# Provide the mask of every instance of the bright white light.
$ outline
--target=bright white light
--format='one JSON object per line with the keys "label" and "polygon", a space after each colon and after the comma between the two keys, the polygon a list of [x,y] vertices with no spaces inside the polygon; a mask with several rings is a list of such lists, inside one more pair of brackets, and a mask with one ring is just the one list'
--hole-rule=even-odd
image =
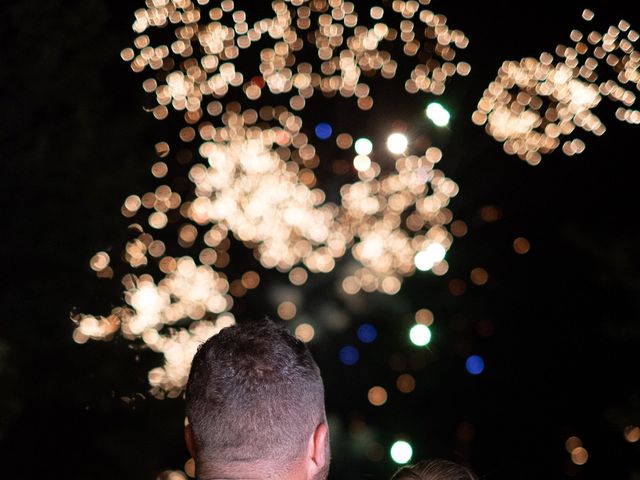
{"label": "bright white light", "polygon": [[371,165],[371,161],[369,156],[364,155],[357,155],[354,159],[353,163],[356,170],[361,171],[365,171],[369,169]]}
{"label": "bright white light", "polygon": [[369,139],[365,138],[361,138],[357,140],[354,145],[357,154],[362,155],[368,155],[372,152],[373,148],[373,144]]}
{"label": "bright white light", "polygon": [[403,134],[399,133],[393,133],[388,137],[387,142],[387,147],[391,153],[398,154],[402,154],[406,150],[408,145],[408,141],[407,137]]}
{"label": "bright white light", "polygon": [[433,265],[441,261],[445,258],[446,252],[445,248],[440,243],[432,243],[424,250],[417,253],[414,258],[414,262],[417,268],[422,271],[427,271],[431,269]]}
{"label": "bright white light", "polygon": [[408,442],[404,441],[397,441],[391,446],[390,453],[393,461],[398,464],[404,464],[410,461],[412,457],[413,452],[412,447]]}
{"label": "bright white light", "polygon": [[441,127],[448,125],[450,118],[450,113],[440,104],[435,102],[428,105],[426,111],[426,115],[436,126]]}
{"label": "bright white light", "polygon": [[416,324],[410,329],[409,334],[410,339],[413,344],[420,347],[425,346],[430,343],[432,334],[428,326],[421,324]]}

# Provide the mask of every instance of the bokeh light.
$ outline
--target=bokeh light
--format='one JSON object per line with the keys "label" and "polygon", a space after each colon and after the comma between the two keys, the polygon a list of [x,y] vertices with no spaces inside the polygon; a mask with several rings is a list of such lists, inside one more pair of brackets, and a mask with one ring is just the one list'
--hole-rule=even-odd
{"label": "bokeh light", "polygon": [[450,114],[440,103],[434,102],[428,105],[426,109],[426,115],[435,125],[439,127],[443,127],[448,125],[450,120]]}
{"label": "bokeh light", "polygon": [[369,157],[365,155],[357,155],[354,159],[353,163],[354,167],[354,168],[360,172],[364,172],[368,171],[371,167],[372,163],[370,157]]}
{"label": "bokeh light", "polygon": [[350,366],[354,365],[359,361],[360,356],[359,352],[354,346],[348,345],[340,349],[339,356],[341,362],[346,365]]}
{"label": "bokeh light", "polygon": [[396,383],[397,389],[401,392],[406,394],[410,393],[414,391],[416,387],[416,380],[412,375],[408,374],[402,374],[397,378]]}
{"label": "bokeh light", "polygon": [[302,341],[306,343],[310,342],[314,338],[315,334],[315,330],[312,325],[306,323],[302,323],[296,327],[294,332],[296,337]]}
{"label": "bokeh light", "polygon": [[484,360],[480,356],[476,355],[472,355],[467,358],[465,365],[467,372],[473,375],[477,375],[481,374],[484,370],[485,366]]}
{"label": "bokeh light", "polygon": [[[569,45],[557,45],[554,53],[544,52],[537,58],[527,57],[517,61],[505,61],[498,71],[497,77],[489,84],[472,117],[473,123],[485,126],[486,132],[503,145],[506,154],[516,155],[531,165],[539,164],[543,155],[560,148],[569,157],[585,151],[585,141],[574,136],[577,128],[601,137],[607,128],[593,110],[604,98],[619,105],[614,113],[617,120],[632,124],[640,124],[640,112],[636,104],[637,97],[633,90],[640,88],[640,74],[635,43],[638,39],[638,33],[630,29],[628,22],[621,21],[619,27],[611,25],[604,34],[594,30],[587,35],[576,29],[571,32]],[[582,18],[588,22],[594,19],[593,12],[585,11]]]}
{"label": "bokeh light", "polygon": [[576,448],[581,447],[582,447],[582,442],[580,438],[576,436],[570,436],[565,442],[565,448],[569,454],[570,453],[573,452]]}
{"label": "bokeh light", "polygon": [[589,455],[587,450],[583,447],[576,447],[571,453],[571,459],[574,464],[579,465],[583,465],[587,463]]}
{"label": "bokeh light", "polygon": [[293,302],[289,301],[284,301],[279,304],[277,308],[277,312],[278,316],[284,320],[290,320],[294,318],[297,312],[297,307]]}
{"label": "bokeh light", "polygon": [[390,152],[397,155],[403,154],[407,150],[408,144],[408,139],[405,134],[399,133],[392,133],[387,139],[387,147]]}
{"label": "bokeh light", "polygon": [[415,345],[421,347],[428,345],[430,343],[432,335],[430,328],[424,324],[417,324],[412,326],[409,332],[409,337],[411,342]]}
{"label": "bokeh light", "polygon": [[416,323],[423,324],[427,326],[431,326],[434,321],[434,315],[429,309],[423,308],[418,310],[415,314],[415,319]]}
{"label": "bokeh light", "polygon": [[413,455],[413,449],[410,443],[400,440],[393,443],[390,449],[390,455],[393,461],[398,464],[404,464],[408,463],[411,459]]}
{"label": "bokeh light", "polygon": [[330,138],[332,134],[333,131],[331,125],[327,123],[322,122],[322,123],[317,124],[315,128],[315,133],[318,138],[322,140],[326,140]]}
{"label": "bokeh light", "polygon": [[367,323],[364,323],[358,328],[357,333],[358,338],[361,342],[366,343],[371,343],[375,341],[377,337],[377,332],[376,328],[372,325]]}
{"label": "bokeh light", "polygon": [[360,138],[355,141],[354,147],[357,154],[360,155],[367,156],[371,154],[373,150],[373,143],[367,138]]}
{"label": "bokeh light", "polygon": [[417,270],[426,271],[432,269],[434,265],[444,260],[446,254],[446,250],[440,243],[430,243],[425,250],[421,250],[416,254],[414,259]]}
{"label": "bokeh light", "polygon": [[[449,28],[446,18],[426,8],[426,2],[399,2],[358,12],[354,4],[340,0],[331,1],[332,14],[326,15],[321,4],[277,1],[267,6],[263,17],[252,23],[233,0],[217,4],[171,0],[147,3],[135,12],[133,45],[120,53],[135,73],[144,73],[143,90],[149,95],[150,113],[161,122],[168,118],[177,125],[175,139],[155,141],[157,159],[150,171],[161,184],[147,193],[128,195],[120,211],[130,222],[133,238],[112,258],[124,258],[126,271],[121,273],[126,305],[115,308],[106,316],[77,314],[74,341],[109,340],[118,335],[163,354],[164,365],[148,373],[154,396],[179,396],[197,344],[236,320],[230,312],[236,301],[261,285],[259,272],[239,272],[232,256],[245,253],[266,268],[284,272],[292,285],[303,285],[312,274],[333,272],[339,260],[347,256],[357,263],[338,283],[348,295],[378,291],[392,296],[400,291],[404,279],[416,272],[415,253],[429,250],[436,243],[445,253],[452,245],[450,200],[458,194],[458,185],[435,166],[443,157],[438,147],[411,145],[401,133],[394,144],[395,162],[379,164],[370,139],[361,137],[355,143],[357,161],[328,152],[323,159],[311,139],[327,140],[334,136],[334,118],[308,120],[308,100],[319,93],[328,100],[328,113],[334,111],[331,98],[340,97],[365,113],[376,103],[369,84],[375,76],[394,83],[404,93],[442,95],[451,77],[468,75],[470,66],[456,57],[469,43],[463,32]],[[354,144],[354,132],[340,131],[322,148],[334,148],[344,155]],[[116,276],[105,252],[97,252],[90,265],[101,279]],[[290,321],[298,315],[295,303],[279,299],[278,317]],[[448,270],[443,253],[436,252],[431,271],[440,276]],[[338,200],[332,201],[326,185],[340,186]],[[315,170],[326,163],[333,177],[327,180]],[[300,325],[298,335],[309,339],[313,327]],[[377,22],[371,26],[362,20],[370,16]],[[186,178],[176,177],[178,170],[186,172]],[[303,48],[313,55],[300,55]]]}
{"label": "bokeh light", "polygon": [[530,249],[530,243],[526,238],[522,237],[519,237],[515,239],[513,243],[513,247],[515,252],[522,255],[528,253]]}
{"label": "bokeh light", "polygon": [[382,387],[378,386],[373,386],[368,392],[368,399],[371,404],[375,406],[380,406],[384,405],[387,401],[388,397],[387,391]]}
{"label": "bokeh light", "polygon": [[478,286],[484,285],[488,282],[489,278],[489,274],[485,269],[480,267],[477,267],[471,270],[470,276],[471,282]]}
{"label": "bokeh light", "polygon": [[627,442],[631,443],[635,443],[639,441],[640,441],[640,427],[633,425],[629,425],[624,428],[624,437]]}

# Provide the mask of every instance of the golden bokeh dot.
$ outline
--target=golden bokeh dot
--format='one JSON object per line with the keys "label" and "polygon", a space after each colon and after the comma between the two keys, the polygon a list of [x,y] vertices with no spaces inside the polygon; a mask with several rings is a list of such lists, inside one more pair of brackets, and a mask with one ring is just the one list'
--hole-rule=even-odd
{"label": "golden bokeh dot", "polygon": [[366,97],[358,98],[357,103],[358,107],[363,111],[367,111],[373,108],[374,102],[373,98],[369,96],[364,96]]}
{"label": "golden bokeh dot", "polygon": [[159,263],[159,267],[162,272],[166,274],[170,273],[176,270],[177,266],[177,264],[176,260],[172,257],[163,257]]}
{"label": "golden bokeh dot", "polygon": [[113,278],[114,274],[114,272],[112,268],[111,267],[107,267],[102,270],[98,271],[96,274],[97,278],[102,278],[109,279]]}
{"label": "golden bokeh dot", "polygon": [[338,159],[333,162],[331,166],[332,170],[333,173],[337,175],[343,175],[348,174],[351,168],[351,164],[345,160],[341,159]]}
{"label": "golden bokeh dot", "polygon": [[153,208],[155,203],[157,202],[156,195],[152,192],[147,192],[142,196],[141,200],[142,206],[143,206],[148,209],[149,209]]}
{"label": "golden bokeh dot", "polygon": [[587,463],[588,459],[588,454],[587,450],[583,447],[576,447],[571,453],[571,459],[574,464],[579,465],[583,465]]}
{"label": "golden bokeh dot", "polygon": [[294,267],[289,273],[289,281],[294,285],[299,286],[305,284],[308,279],[308,272],[304,268],[300,267]]}
{"label": "golden bokeh dot", "polygon": [[314,338],[315,334],[315,330],[312,325],[306,323],[302,323],[295,328],[295,336],[302,341],[306,343],[310,342]]}
{"label": "golden bokeh dot", "polygon": [[577,448],[582,446],[582,441],[576,436],[570,436],[565,442],[565,447],[568,453],[570,453]]}
{"label": "golden bokeh dot", "polygon": [[468,227],[466,223],[461,220],[457,220],[451,223],[450,229],[452,234],[457,237],[461,237],[465,236],[468,232]]}
{"label": "golden bokeh dot", "polygon": [[297,307],[293,302],[289,301],[284,301],[279,304],[277,308],[277,312],[278,316],[284,320],[290,320],[294,318],[297,312]]}
{"label": "golden bokeh dot", "polygon": [[368,392],[368,399],[371,404],[375,406],[380,406],[384,405],[387,401],[388,397],[387,391],[383,387],[379,386],[373,386]]}
{"label": "golden bokeh dot", "polygon": [[434,321],[434,315],[429,309],[423,308],[417,311],[415,315],[415,322],[423,324],[427,326],[431,326]]}
{"label": "golden bokeh dot", "polygon": [[207,113],[212,116],[217,116],[221,114],[223,110],[223,107],[221,102],[217,101],[212,101],[214,102],[210,102],[207,106]]}
{"label": "golden bokeh dot", "polygon": [[416,384],[415,378],[409,374],[403,374],[398,377],[396,381],[396,385],[399,391],[407,394],[412,392],[415,390]]}
{"label": "golden bokeh dot", "polygon": [[354,295],[360,291],[361,287],[359,280],[353,276],[347,276],[342,282],[342,288],[344,292],[350,295]]}
{"label": "golden bokeh dot", "polygon": [[198,233],[196,227],[190,224],[186,224],[181,226],[178,232],[178,243],[184,247],[188,247],[192,245],[195,241],[197,237]]}
{"label": "golden bokeh dot", "polygon": [[217,252],[212,248],[204,248],[199,254],[199,259],[202,264],[209,265],[214,265],[217,260]]}
{"label": "golden bokeh dot", "polygon": [[389,295],[393,295],[397,294],[400,290],[401,286],[401,281],[397,278],[392,276],[388,276],[382,280],[381,285],[380,284],[381,289],[384,293]]}
{"label": "golden bokeh dot", "polygon": [[383,8],[378,6],[375,6],[370,9],[370,14],[371,18],[375,20],[381,20],[384,14],[384,10]]}
{"label": "golden bokeh dot", "polygon": [[351,147],[353,143],[353,138],[350,134],[346,133],[340,133],[336,138],[336,143],[339,148],[345,150],[351,148]]}
{"label": "golden bokeh dot", "polygon": [[434,274],[438,276],[442,276],[446,274],[448,272],[449,266],[448,262],[444,260],[434,265],[431,270]]}
{"label": "golden bokeh dot", "polygon": [[122,59],[125,61],[130,61],[134,59],[135,53],[133,49],[129,47],[124,49],[123,49],[120,54]]}
{"label": "golden bokeh dot", "polygon": [[217,251],[217,258],[214,264],[217,267],[221,269],[226,267],[229,265],[230,261],[230,255],[225,251]]}
{"label": "golden bokeh dot", "polygon": [[525,254],[529,252],[530,248],[530,243],[526,238],[522,237],[519,237],[514,240],[513,244],[513,248],[516,253],[521,254]]}
{"label": "golden bokeh dot", "polygon": [[231,282],[229,289],[230,292],[233,296],[238,298],[243,296],[247,293],[247,289],[246,288],[241,280],[235,280]]}
{"label": "golden bokeh dot", "polygon": [[168,143],[163,141],[164,142],[159,142],[155,144],[155,151],[158,156],[162,158],[168,156],[170,152],[170,148]]}
{"label": "golden bokeh dot", "polygon": [[260,283],[260,277],[258,273],[254,271],[246,271],[242,276],[242,284],[245,288],[249,289],[253,289],[257,288]]}
{"label": "golden bokeh dot", "polygon": [[640,438],[640,427],[633,425],[629,425],[624,428],[624,436],[625,440],[631,443],[639,442]]}
{"label": "golden bokeh dot", "polygon": [[166,214],[162,212],[153,212],[149,217],[148,222],[150,226],[156,229],[161,229],[165,227],[168,223],[168,219]]}
{"label": "golden bokeh dot", "polygon": [[72,337],[73,341],[79,344],[82,344],[87,343],[90,337],[81,332],[78,328],[73,331]]}
{"label": "golden bokeh dot", "polygon": [[153,176],[157,178],[162,178],[166,176],[168,172],[168,167],[166,163],[161,161],[157,162],[152,166],[151,171]]}
{"label": "golden bokeh dot", "polygon": [[91,258],[90,262],[90,266],[93,271],[99,272],[105,269],[109,266],[110,260],[109,256],[106,252],[102,251],[97,253]]}
{"label": "golden bokeh dot", "polygon": [[488,223],[497,221],[501,218],[502,214],[501,210],[498,207],[492,205],[481,207],[480,214],[482,220]]}
{"label": "golden bokeh dot", "polygon": [[454,296],[459,296],[463,295],[466,291],[466,283],[461,279],[453,279],[449,282],[448,289],[449,287],[449,292]]}
{"label": "golden bokeh dot", "polygon": [[478,267],[471,270],[470,277],[472,283],[479,286],[484,285],[488,282],[489,276],[487,271],[484,268]]}
{"label": "golden bokeh dot", "polygon": [[164,255],[166,248],[165,243],[159,240],[154,240],[149,244],[148,248],[149,254],[153,257],[158,258]]}
{"label": "golden bokeh dot", "polygon": [[180,130],[179,135],[180,139],[184,142],[190,142],[194,140],[196,136],[196,132],[194,128],[190,127],[185,127]]}
{"label": "golden bokeh dot", "polygon": [[124,203],[124,207],[128,210],[132,212],[136,212],[142,205],[142,201],[138,195],[131,195],[126,198],[126,199]]}

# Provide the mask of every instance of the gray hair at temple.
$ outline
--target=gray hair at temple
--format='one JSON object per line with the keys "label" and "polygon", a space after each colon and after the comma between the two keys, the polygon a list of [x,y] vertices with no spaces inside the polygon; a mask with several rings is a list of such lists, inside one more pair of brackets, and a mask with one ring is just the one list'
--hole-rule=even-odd
{"label": "gray hair at temple", "polygon": [[329,465],[329,447],[323,384],[319,369],[305,344],[269,320],[259,322],[241,323],[224,329],[201,346],[194,358],[186,390],[186,408],[189,425],[186,433],[188,446],[195,458],[198,479],[219,478],[266,478],[323,479],[327,476]]}
{"label": "gray hair at temple", "polygon": [[391,480],[477,480],[477,477],[468,468],[451,461],[439,459],[433,459],[419,462],[413,465],[403,467],[394,474]]}

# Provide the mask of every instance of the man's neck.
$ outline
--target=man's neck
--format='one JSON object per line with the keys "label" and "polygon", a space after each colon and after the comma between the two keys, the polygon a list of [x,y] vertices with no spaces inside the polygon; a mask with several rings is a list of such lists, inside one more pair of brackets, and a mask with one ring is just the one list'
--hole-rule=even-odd
{"label": "man's neck", "polygon": [[299,480],[304,478],[298,475],[293,475],[281,469],[275,469],[273,465],[263,462],[253,463],[249,464],[243,463],[225,464],[227,465],[215,464],[210,464],[198,465],[196,471],[196,476],[197,480]]}

